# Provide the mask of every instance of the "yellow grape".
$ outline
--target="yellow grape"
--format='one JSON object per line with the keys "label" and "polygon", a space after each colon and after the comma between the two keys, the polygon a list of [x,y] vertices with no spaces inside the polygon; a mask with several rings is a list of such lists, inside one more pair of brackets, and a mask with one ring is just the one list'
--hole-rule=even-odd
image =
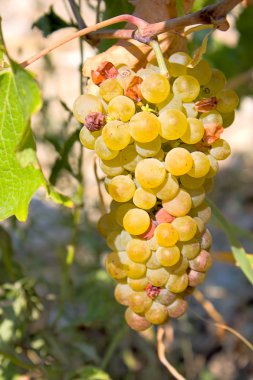
{"label": "yellow grape", "polygon": [[141,92],[143,96],[148,102],[153,103],[160,103],[166,99],[169,94],[170,90],[170,85],[168,79],[164,76],[163,75],[154,73],[146,77],[141,84]]}
{"label": "yellow grape", "polygon": [[171,246],[171,247],[164,248],[166,247],[159,247],[156,253],[158,261],[164,266],[167,267],[169,267],[176,264],[179,261],[180,257],[180,251],[178,247],[176,246]]}
{"label": "yellow grape", "polygon": [[120,303],[122,305],[127,306],[129,305],[129,301],[128,299],[129,295],[133,293],[133,290],[128,284],[124,283],[118,283],[115,288],[114,293],[115,298],[119,304]]}
{"label": "yellow grape", "polygon": [[108,273],[113,279],[120,280],[124,279],[127,275],[125,269],[125,258],[126,254],[125,252],[121,252],[115,251],[107,255],[105,265]]}
{"label": "yellow grape", "polygon": [[79,136],[80,141],[83,146],[88,149],[93,150],[94,150],[95,143],[97,138],[101,135],[101,131],[95,131],[93,132],[89,131],[84,125],[81,130]]}
{"label": "yellow grape", "polygon": [[157,155],[161,148],[161,139],[159,136],[155,139],[147,143],[140,143],[136,142],[135,144],[135,148],[138,154],[142,156],[143,157],[152,157],[156,155]]}
{"label": "yellow grape", "polygon": [[199,241],[195,238],[185,242],[179,243],[178,245],[180,249],[181,253],[186,259],[190,260],[194,258],[199,254],[200,250],[200,245]]}
{"label": "yellow grape", "polygon": [[107,161],[100,160],[100,166],[103,171],[107,176],[112,177],[122,174],[124,171],[124,169],[122,165],[121,156],[119,153],[114,159],[110,160],[105,160]]}
{"label": "yellow grape", "polygon": [[170,56],[168,60],[168,64],[169,74],[173,77],[178,77],[178,76],[186,74],[187,69],[187,65],[190,63],[191,59],[191,58],[187,53],[183,52],[176,52]]}
{"label": "yellow grape", "polygon": [[231,154],[231,150],[230,146],[227,141],[226,141],[222,139],[219,139],[215,141],[211,146],[210,152],[213,157],[217,160],[224,160]]}
{"label": "yellow grape", "polygon": [[145,291],[141,291],[137,292],[132,292],[129,296],[128,298],[129,306],[134,312],[142,314],[146,312],[150,307],[151,306],[153,301],[152,300],[147,294]]}
{"label": "yellow grape", "polygon": [[157,302],[153,302],[151,307],[149,309],[145,314],[145,317],[150,323],[155,324],[161,324],[165,322],[168,318],[168,314],[166,306],[163,305]]}
{"label": "yellow grape", "polygon": [[90,94],[83,94],[78,97],[75,101],[73,107],[73,112],[74,116],[80,123],[84,123],[86,117],[89,113],[94,112],[102,112],[103,108],[102,104],[100,100],[97,96]]}
{"label": "yellow grape", "polygon": [[208,158],[204,153],[199,151],[194,151],[196,152],[192,152],[191,155],[193,160],[193,164],[192,168],[188,173],[189,176],[196,178],[203,177],[209,172],[210,166],[210,162]]}
{"label": "yellow grape", "polygon": [[148,213],[144,210],[143,210],[136,208],[135,208],[128,210],[123,219],[123,225],[126,231],[130,233],[130,234],[137,235],[144,234],[142,233],[146,232],[150,225],[150,218]]}
{"label": "yellow grape", "polygon": [[207,84],[206,83],[202,90],[202,96],[205,97],[210,97],[214,96],[219,92],[222,90],[226,83],[226,78],[225,76],[220,70],[216,69],[212,69],[212,74],[211,78]]}
{"label": "yellow grape", "polygon": [[102,132],[103,141],[109,149],[120,150],[124,149],[130,142],[131,138],[129,131],[129,127],[128,124],[118,120],[114,120],[109,122],[103,127]]}
{"label": "yellow grape", "polygon": [[179,238],[177,230],[169,223],[160,223],[156,228],[154,234],[159,245],[159,246],[166,247],[170,247],[175,245]]}
{"label": "yellow grape", "polygon": [[203,138],[205,131],[202,121],[196,118],[188,118],[187,121],[188,121],[188,125],[186,131],[182,137],[181,135],[181,139],[184,143],[189,144],[195,144],[197,143]]}
{"label": "yellow grape", "polygon": [[141,263],[137,263],[130,260],[128,256],[124,262],[124,268],[126,275],[130,278],[136,279],[140,278],[144,276],[146,272],[146,268],[145,264]]}
{"label": "yellow grape", "polygon": [[110,195],[115,201],[120,202],[126,202],[130,200],[133,196],[136,188],[134,181],[131,179],[130,175],[120,175],[115,177],[110,181],[110,182],[108,186],[108,191]]}
{"label": "yellow grape", "polygon": [[175,228],[178,233],[179,239],[179,241],[188,241],[192,239],[195,235],[197,231],[197,227],[196,223],[193,218],[187,215],[188,216],[179,217],[173,220],[171,224]]}
{"label": "yellow grape", "polygon": [[113,150],[109,148],[108,147],[105,143],[101,135],[96,140],[95,144],[94,149],[99,158],[100,158],[103,160],[110,160],[114,158],[118,155],[119,151],[117,150]]}
{"label": "yellow grape", "polygon": [[168,271],[164,268],[160,268],[156,269],[147,269],[146,275],[150,283],[154,286],[160,287],[164,286],[167,282],[169,278],[170,275]]}
{"label": "yellow grape", "polygon": [[198,80],[194,77],[190,75],[182,75],[175,79],[174,83],[173,84],[173,90],[174,94],[178,96],[185,102],[191,102],[198,97],[200,90],[200,86]]}
{"label": "yellow grape", "polygon": [[145,189],[141,188],[136,189],[136,190],[133,196],[133,203],[139,208],[143,209],[148,210],[154,207],[156,203],[156,196],[151,190]]}
{"label": "yellow grape", "polygon": [[174,293],[180,293],[184,291],[187,288],[188,284],[188,277],[186,273],[179,275],[174,274],[170,274],[168,281],[166,285],[166,288],[170,291]]}
{"label": "yellow grape", "polygon": [[158,136],[160,128],[160,124],[159,120],[155,115],[151,113],[146,111],[141,111],[143,112],[136,113],[131,119],[129,123],[129,130],[131,135],[134,140],[141,143],[145,143],[149,142],[153,140]]}
{"label": "yellow grape", "polygon": [[135,176],[138,183],[144,188],[152,189],[158,186],[164,181],[166,173],[163,163],[162,164],[159,160],[152,158],[148,158],[140,161],[137,165],[135,171]]}
{"label": "yellow grape", "polygon": [[118,96],[123,94],[123,89],[120,84],[116,78],[110,78],[103,81],[100,86],[100,96],[107,102],[109,102],[114,98]]}
{"label": "yellow grape", "polygon": [[146,276],[137,279],[133,279],[129,278],[127,280],[128,285],[130,286],[132,290],[139,291],[145,290],[145,289],[148,284],[148,280]]}
{"label": "yellow grape", "polygon": [[187,119],[185,115],[180,111],[176,109],[165,109],[160,113],[159,118],[160,124],[161,126],[160,131],[160,135],[164,138],[168,140],[175,140],[181,137],[185,132],[187,128]]}
{"label": "yellow grape", "polygon": [[161,185],[153,189],[153,190],[157,197],[158,198],[164,201],[172,199],[177,193],[179,188],[179,186],[176,176],[175,178],[172,174],[168,173],[166,176],[165,180],[161,183]]}
{"label": "yellow grape", "polygon": [[117,223],[121,226],[123,226],[123,219],[127,211],[128,211],[133,208],[135,208],[135,205],[132,203],[126,203],[119,205],[115,212],[115,218]]}
{"label": "yellow grape", "polygon": [[162,203],[164,208],[172,215],[176,217],[178,217],[185,216],[190,210],[192,205],[192,201],[190,196],[187,191],[183,189],[179,189],[179,191],[175,197],[171,200]]}
{"label": "yellow grape", "polygon": [[212,74],[212,70],[208,62],[204,60],[201,60],[195,67],[187,69],[187,74],[188,74],[196,78],[198,81],[200,85],[204,85],[208,83],[210,81]]}
{"label": "yellow grape", "polygon": [[139,331],[143,331],[147,329],[151,326],[150,322],[148,322],[146,318],[141,316],[134,312],[129,308],[127,308],[125,312],[125,319],[128,325],[134,330]]}
{"label": "yellow grape", "polygon": [[148,246],[146,241],[145,240],[137,239],[133,239],[128,242],[126,250],[128,256],[132,261],[142,263],[146,262],[149,258],[151,254],[151,251]]}
{"label": "yellow grape", "polygon": [[194,178],[190,176],[187,174],[184,175],[180,177],[180,181],[183,186],[184,187],[188,189],[197,189],[202,185],[204,184],[205,178],[203,177],[198,178]]}
{"label": "yellow grape", "polygon": [[136,167],[137,163],[142,160],[142,157],[137,153],[134,145],[129,145],[124,149],[122,150],[121,155],[123,168],[131,172],[134,172]]}
{"label": "yellow grape", "polygon": [[186,149],[179,147],[170,150],[167,154],[165,160],[165,166],[168,171],[173,175],[178,176],[183,175],[189,172],[191,169],[193,165],[193,160],[191,155]]}
{"label": "yellow grape", "polygon": [[115,218],[114,213],[108,213],[101,216],[97,223],[97,228],[100,234],[105,237],[113,230],[118,229],[118,227]]}
{"label": "yellow grape", "polygon": [[133,101],[133,100],[128,97],[121,95],[115,97],[109,102],[107,111],[110,116],[114,119],[119,119],[124,122],[125,122],[129,121],[134,114],[135,112],[135,105]]}
{"label": "yellow grape", "polygon": [[228,113],[233,112],[236,107],[237,107],[239,103],[239,99],[237,94],[233,90],[225,89],[224,89],[217,94],[217,98],[218,102],[217,105],[217,109],[219,112]]}
{"label": "yellow grape", "polygon": [[217,173],[219,169],[219,165],[217,159],[215,158],[210,154],[206,156],[208,157],[210,164],[210,168],[208,172],[205,177],[208,179],[214,177]]}
{"label": "yellow grape", "polygon": [[189,189],[186,191],[190,194],[192,201],[192,207],[194,208],[199,206],[200,205],[201,205],[205,198],[205,190],[203,186],[201,186],[197,189]]}

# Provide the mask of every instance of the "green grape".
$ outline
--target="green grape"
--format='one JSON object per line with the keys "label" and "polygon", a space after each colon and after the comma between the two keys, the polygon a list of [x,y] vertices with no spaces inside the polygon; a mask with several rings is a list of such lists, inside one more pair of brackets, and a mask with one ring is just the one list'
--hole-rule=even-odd
{"label": "green grape", "polygon": [[182,109],[185,114],[187,117],[188,118],[197,118],[198,114],[198,112],[195,106],[195,103],[193,102],[189,102],[191,103],[183,103],[183,107]]}
{"label": "green grape", "polygon": [[127,282],[129,286],[130,286],[132,290],[139,291],[145,290],[145,289],[148,284],[148,280],[146,276],[144,277],[143,277],[136,279],[127,278]]}
{"label": "green grape", "polygon": [[207,228],[202,235],[201,234],[200,239],[201,249],[208,250],[209,250],[212,244],[212,236],[209,230]]}
{"label": "green grape", "polygon": [[136,113],[131,119],[129,123],[129,131],[131,135],[134,140],[141,143],[145,143],[149,142],[153,140],[158,136],[160,128],[160,124],[159,120],[155,115],[151,113],[146,111],[141,111],[143,112]]}
{"label": "green grape", "polygon": [[94,150],[95,143],[97,138],[101,135],[101,131],[95,131],[93,132],[89,131],[84,125],[81,130],[79,136],[80,141],[83,146],[88,149],[93,150]]}
{"label": "green grape", "polygon": [[165,248],[163,247],[159,247],[156,254],[158,260],[163,266],[168,267],[175,265],[179,260],[180,258],[180,251],[178,247],[176,246],[173,246]]}
{"label": "green grape", "polygon": [[193,259],[199,254],[200,250],[200,245],[199,241],[195,238],[184,242],[177,243],[182,255],[187,259],[189,260]]}
{"label": "green grape", "polygon": [[168,318],[168,314],[167,311],[166,306],[163,305],[157,302],[153,302],[152,305],[146,313],[145,312],[145,317],[150,323],[155,324],[160,324],[164,323]]}
{"label": "green grape", "polygon": [[116,222],[115,217],[113,213],[108,213],[103,215],[102,215],[98,221],[97,226],[97,228],[100,234],[105,237],[113,230],[118,229],[117,223]]}
{"label": "green grape", "polygon": [[161,303],[163,305],[167,306],[173,302],[176,298],[177,297],[176,294],[171,293],[168,289],[164,288],[162,288],[156,298],[156,302]]}
{"label": "green grape", "polygon": [[186,74],[187,70],[187,65],[190,63],[191,59],[191,58],[187,53],[183,52],[176,52],[169,57],[168,61],[168,65],[169,73],[172,77],[177,77]]}
{"label": "green grape", "polygon": [[203,220],[204,223],[206,224],[211,217],[211,209],[204,201],[201,205],[191,210],[191,216],[196,217],[198,217]]}
{"label": "green grape", "polygon": [[142,157],[137,154],[139,153],[137,153],[134,145],[130,145],[123,149],[121,155],[123,168],[131,172],[134,172],[136,167],[137,163],[142,160]]}
{"label": "green grape", "polygon": [[75,101],[73,107],[73,112],[74,116],[80,123],[84,123],[87,115],[92,112],[101,112],[103,111],[103,107],[99,97],[96,96],[91,94],[83,94],[78,97]]}
{"label": "green grape", "polygon": [[198,80],[194,77],[190,75],[182,75],[175,79],[175,80],[173,84],[173,91],[175,95],[179,96],[182,100],[184,102],[191,102],[198,97],[200,90],[200,86]]}
{"label": "green grape", "polygon": [[170,274],[168,281],[166,284],[166,288],[170,291],[174,293],[180,293],[184,291],[187,288],[188,284],[188,277],[186,273],[179,275],[174,274]]}
{"label": "green grape", "polygon": [[115,97],[109,102],[107,111],[110,116],[114,119],[119,119],[124,122],[128,122],[135,113],[135,105],[132,99],[131,99],[126,96],[120,95],[116,97]]}
{"label": "green grape", "polygon": [[[149,269],[157,269],[161,268],[161,265],[160,260],[159,262],[155,251],[154,250],[151,254],[150,258],[149,259],[146,263],[146,267]],[[148,239],[147,243],[150,249],[149,241],[150,243],[150,240],[149,240]],[[157,246],[156,251],[159,247],[158,243],[157,242]]]}
{"label": "green grape", "polygon": [[212,69],[212,75],[210,81],[203,87],[202,94],[203,97],[210,97],[214,96],[219,92],[222,90],[226,83],[226,78],[225,76],[220,70],[216,69]]}
{"label": "green grape", "polygon": [[178,233],[179,239],[179,241],[188,241],[192,239],[195,235],[197,231],[197,229],[196,222],[191,217],[187,215],[188,216],[179,217],[173,220],[171,224],[175,228]]}
{"label": "green grape", "polygon": [[140,187],[141,188],[136,189],[134,194],[133,197],[133,203],[139,208],[143,209],[148,210],[154,207],[156,203],[156,195],[151,191],[153,190],[144,189]]}
{"label": "green grape", "polygon": [[103,81],[100,86],[100,96],[107,102],[109,102],[114,98],[118,96],[123,94],[123,89],[120,84],[116,78],[110,78]]}
{"label": "green grape", "polygon": [[129,301],[128,298],[133,292],[133,290],[128,284],[124,283],[118,283],[115,288],[114,293],[115,298],[119,304],[120,303],[122,305],[127,306],[129,305]]}
{"label": "green grape", "polygon": [[239,103],[239,99],[237,94],[232,90],[226,89],[224,89],[217,94],[217,101],[218,99],[217,105],[217,109],[219,112],[228,113],[233,112],[236,107],[237,107]]}
{"label": "green grape", "polygon": [[151,326],[150,322],[144,317],[141,316],[134,312],[129,308],[127,308],[125,312],[125,319],[128,325],[134,330],[139,331],[143,331],[147,329]]}
{"label": "green grape", "polygon": [[189,286],[194,287],[198,286],[198,285],[202,284],[206,277],[206,273],[202,273],[192,269],[188,272]]}
{"label": "green grape", "polygon": [[203,177],[198,178],[194,178],[188,175],[188,174],[184,174],[186,175],[180,176],[180,181],[184,188],[185,187],[187,189],[197,189],[204,184],[205,178]]}
{"label": "green grape", "polygon": [[145,232],[146,232],[150,225],[150,219],[149,214],[145,211],[137,208],[133,208],[126,213],[123,219],[123,225],[126,231],[131,234],[135,235],[139,235]]}
{"label": "green grape", "polygon": [[129,302],[129,306],[134,312],[142,314],[146,312],[151,306],[153,301],[152,300],[146,293],[145,291],[141,291],[137,292],[132,292],[129,296],[128,298]]}
{"label": "green grape", "polygon": [[202,249],[199,254],[198,256],[191,260],[189,260],[189,264],[190,268],[196,271],[200,272],[204,272],[204,273],[208,271],[212,265],[212,258],[209,252],[205,250]]}
{"label": "green grape", "polygon": [[105,143],[101,135],[96,139],[95,146],[95,151],[99,158],[100,158],[103,160],[110,160],[114,158],[118,155],[119,151],[117,150],[113,150],[109,148],[108,147]]}
{"label": "green grape", "polygon": [[146,274],[147,277],[150,283],[154,286],[160,287],[164,286],[167,282],[169,278],[170,274],[169,273],[165,268],[151,269],[148,268]]}
{"label": "green grape", "polygon": [[178,217],[185,216],[190,210],[192,205],[192,201],[190,196],[187,191],[183,189],[179,189],[179,190],[176,196],[171,200],[162,203],[164,208],[172,215],[176,217]]}
{"label": "green grape", "polygon": [[125,251],[128,243],[131,239],[131,235],[129,235],[126,231],[122,230],[113,230],[113,231],[109,233],[107,237],[106,242],[109,248],[116,251]]}
{"label": "green grape", "polygon": [[161,110],[159,117],[160,125],[161,125],[159,134],[165,139],[170,140],[175,140],[181,137],[185,132],[187,128],[187,119],[185,115],[180,111],[176,109],[166,109],[162,111]]}
{"label": "green grape", "polygon": [[120,205],[119,205],[115,212],[115,219],[117,223],[121,226],[123,226],[123,219],[126,213],[131,209],[135,208],[135,205],[132,203],[125,203]]}
{"label": "green grape", "polygon": [[192,208],[198,207],[198,206],[202,204],[202,203],[205,199],[205,190],[203,186],[201,186],[197,189],[189,189],[186,191],[190,194],[192,201]]}
{"label": "green grape", "polygon": [[158,244],[162,247],[171,247],[175,245],[178,240],[178,233],[176,229],[169,223],[162,223],[158,225],[155,230],[154,235],[156,237]]}
{"label": "green grape", "polygon": [[188,305],[187,301],[182,298],[179,298],[179,297],[175,299],[175,301],[170,304],[167,308],[167,310],[169,317],[174,318],[178,318],[180,317],[186,312]]}
{"label": "green grape", "polygon": [[127,277],[134,279],[142,278],[146,273],[146,268],[145,264],[141,263],[138,263],[131,261],[126,253],[126,258],[124,255],[124,269]]}
{"label": "green grape", "polygon": [[126,250],[128,257],[133,261],[138,263],[142,263],[146,262],[149,258],[151,254],[150,248],[148,246],[146,241],[139,239],[133,239],[128,242]]}
{"label": "green grape", "polygon": [[106,269],[108,273],[113,279],[120,280],[125,279],[127,276],[125,269],[125,263],[124,265],[126,253],[124,252],[120,252],[114,251],[107,255],[105,265]]}
{"label": "green grape", "polygon": [[178,176],[183,175],[189,172],[191,169],[193,165],[193,160],[191,155],[186,149],[179,147],[170,150],[167,154],[165,160],[165,166],[168,171],[173,175]]}
{"label": "green grape", "polygon": [[179,187],[179,185],[176,177],[175,177],[169,173],[168,173],[165,178],[164,182],[161,183],[161,185],[153,189],[153,190],[157,197],[158,198],[164,201],[170,200],[171,199],[177,194]]}
{"label": "green grape", "polygon": [[225,160],[231,153],[231,149],[227,141],[226,141],[222,139],[218,139],[211,145],[210,154],[217,160]]}
{"label": "green grape", "polygon": [[223,113],[221,114],[223,121],[223,127],[226,128],[230,126],[234,121],[235,117],[235,111],[233,111],[229,113]]}
{"label": "green grape", "polygon": [[209,179],[209,178],[213,178],[217,173],[219,169],[219,165],[216,159],[210,154],[206,156],[208,157],[210,164],[210,168],[208,172],[205,177]]}
{"label": "green grape", "polygon": [[210,80],[212,76],[212,70],[208,62],[204,60],[201,60],[195,67],[187,69],[187,74],[188,74],[196,78],[198,81],[200,85],[204,85],[208,83]]}
{"label": "green grape", "polygon": [[193,161],[193,165],[190,171],[188,171],[188,175],[195,178],[203,177],[209,172],[210,166],[210,162],[208,158],[204,153],[199,151],[194,151],[196,152],[192,152],[191,154]]}
{"label": "green grape", "polygon": [[152,157],[156,155],[160,151],[161,147],[161,139],[159,136],[154,139],[154,140],[147,143],[140,143],[136,142],[135,144],[135,148],[138,154],[142,156],[143,157]]}
{"label": "green grape", "polygon": [[203,138],[205,131],[202,121],[198,119],[192,117],[187,119],[188,123],[188,125],[185,133],[181,137],[181,139],[184,143],[189,144],[195,144],[197,143]]}
{"label": "green grape", "polygon": [[108,192],[113,199],[118,202],[126,202],[130,200],[133,196],[136,188],[134,182],[130,176],[131,175],[121,175],[114,177],[110,182],[108,186]]}
{"label": "green grape", "polygon": [[169,272],[170,273],[174,275],[183,275],[187,271],[189,264],[187,259],[182,255],[180,255],[180,259],[179,260],[176,264],[172,266],[167,268]]}
{"label": "green grape", "polygon": [[110,160],[105,160],[107,161],[100,160],[99,165],[100,163],[100,167],[105,174],[110,177],[115,177],[113,176],[121,175],[124,171],[124,169],[122,165],[121,155],[119,153],[114,159]]}
{"label": "green grape", "polygon": [[109,122],[103,127],[102,134],[103,140],[106,145],[109,149],[120,150],[124,149],[130,142],[131,138],[129,131],[129,128],[127,123],[123,123],[122,121],[115,120]]}
{"label": "green grape", "polygon": [[164,101],[167,97],[169,95],[170,89],[170,85],[168,79],[164,76],[163,75],[154,73],[146,77],[141,84],[141,92],[143,96],[148,102],[153,103],[160,103]]}
{"label": "green grape", "polygon": [[138,183],[144,188],[152,189],[157,187],[164,181],[166,173],[163,163],[162,164],[159,160],[152,158],[146,158],[148,159],[144,159],[137,164],[135,171],[135,177]]}

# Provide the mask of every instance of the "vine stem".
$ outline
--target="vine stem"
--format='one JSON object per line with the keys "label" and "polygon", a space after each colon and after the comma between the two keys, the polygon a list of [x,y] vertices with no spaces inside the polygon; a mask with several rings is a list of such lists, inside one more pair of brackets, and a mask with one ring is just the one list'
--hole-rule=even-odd
{"label": "vine stem", "polygon": [[[129,39],[134,38],[140,42],[149,43],[151,39],[162,33],[186,27],[187,26],[199,24],[212,24],[217,28],[225,32],[229,28],[229,24],[225,16],[237,5],[243,1],[241,0],[221,0],[220,2],[206,7],[197,12],[185,15],[185,16],[167,20],[160,22],[151,24],[140,18],[132,15],[126,14],[120,15],[93,25],[71,34],[59,40],[28,59],[21,63],[22,67],[26,67],[37,60],[46,55],[53,50],[61,46],[70,41],[111,25],[121,22],[126,22],[135,26],[139,30],[135,31],[128,29],[124,30],[124,38],[128,37]],[[120,33],[118,33],[117,38],[120,38]]]}

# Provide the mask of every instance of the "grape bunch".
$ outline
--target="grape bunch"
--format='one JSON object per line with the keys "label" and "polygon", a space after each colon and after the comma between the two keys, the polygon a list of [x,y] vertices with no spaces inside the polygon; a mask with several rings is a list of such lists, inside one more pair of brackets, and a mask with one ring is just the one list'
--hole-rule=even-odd
{"label": "grape bunch", "polygon": [[98,230],[106,239],[108,246],[112,251],[106,257],[106,271],[117,283],[115,290],[115,298],[121,304],[126,306],[125,318],[129,326],[137,331],[145,330],[153,324],[162,324],[171,318],[181,317],[187,309],[187,296],[193,292],[195,287],[203,282],[212,263],[210,251],[212,237],[206,225],[211,215],[211,209],[205,201],[206,194],[211,191],[214,177],[218,170],[218,162],[227,158],[230,154],[230,145],[220,137],[224,129],[233,123],[234,111],[238,104],[238,98],[235,92],[226,88],[226,78],[221,71],[211,68],[207,61],[201,60],[195,67],[191,67],[191,58],[186,52],[176,52],[167,59],[168,75],[161,75],[158,67],[150,64],[136,72],[123,65],[117,68],[111,62],[103,62],[92,74],[86,88],[86,93],[78,97],[74,103],[73,112],[76,119],[84,125],[80,133],[80,140],[84,147],[95,151],[100,161],[100,166],[105,175],[105,187],[112,199],[109,212],[103,215],[98,222]]}

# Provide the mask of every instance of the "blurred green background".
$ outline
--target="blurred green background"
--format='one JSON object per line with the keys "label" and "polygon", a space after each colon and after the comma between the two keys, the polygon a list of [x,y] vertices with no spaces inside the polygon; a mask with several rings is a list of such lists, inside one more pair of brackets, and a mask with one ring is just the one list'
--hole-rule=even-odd
{"label": "blurred green background", "polygon": [[[95,48],[84,41],[73,41],[37,62],[31,68],[41,86],[44,102],[43,108],[33,121],[33,129],[37,140],[38,154],[44,173],[51,183],[75,201],[75,209],[68,209],[46,200],[44,191],[39,191],[31,202],[28,221],[22,224],[11,218],[0,224],[0,380],[30,380],[34,379],[53,380],[163,380],[172,378],[158,360],[156,352],[156,329],[140,334],[127,329],[123,318],[124,308],[117,304],[113,296],[114,283],[106,274],[103,265],[105,255],[108,250],[103,239],[97,233],[95,225],[100,214],[98,193],[93,171],[93,157],[91,152],[83,151],[78,141],[78,126],[72,118],[71,108],[83,85],[80,69],[85,59],[106,48],[115,41],[104,41]],[[244,4],[235,8],[229,18],[231,29],[225,33],[215,31],[210,38],[205,58],[215,67],[221,69],[227,76],[230,86],[240,94],[241,102],[234,124],[224,135],[234,149],[231,158],[222,165],[211,197],[230,221],[247,230],[253,231],[253,64],[253,7]],[[213,324],[204,321],[209,319],[199,304],[192,298],[189,311],[182,319],[171,323],[174,329],[174,341],[167,345],[167,354],[170,360],[188,380],[248,380],[253,378],[252,353],[236,338],[226,333],[221,341]],[[13,58],[20,61],[52,42],[66,35],[68,28],[77,27],[74,15],[67,0],[44,1],[36,0],[1,0],[0,7],[6,44]],[[215,262],[207,280],[201,289],[223,316],[225,321],[249,340],[253,340],[253,298],[252,287],[239,269],[231,265]],[[80,0],[79,4],[82,16],[88,24],[120,14],[132,12],[133,6],[126,0]],[[212,219],[210,226],[214,239],[213,251],[229,251],[230,247],[224,233],[217,225],[216,221]],[[201,43],[206,30],[194,34],[189,43],[189,49],[192,53]],[[241,231],[240,237],[247,252],[253,252],[252,239]],[[213,2],[196,0],[194,4],[194,11]]]}

